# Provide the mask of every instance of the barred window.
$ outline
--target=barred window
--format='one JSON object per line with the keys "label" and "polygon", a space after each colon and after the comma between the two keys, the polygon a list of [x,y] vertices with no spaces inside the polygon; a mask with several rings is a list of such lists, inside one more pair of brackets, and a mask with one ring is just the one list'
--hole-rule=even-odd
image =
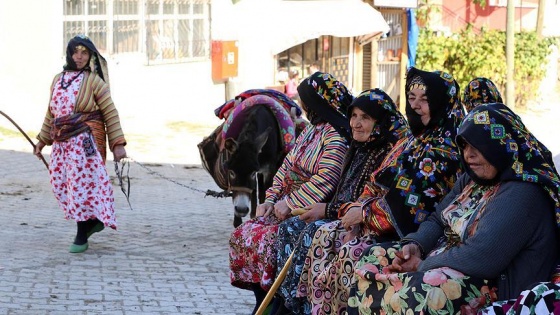
{"label": "barred window", "polygon": [[176,63],[208,59],[210,55],[210,0],[64,0],[64,19],[63,23],[64,41],[63,53],[65,54],[66,44],[73,37],[78,34],[84,34],[90,37],[102,54],[107,55],[114,55],[135,53],[145,54],[148,64],[171,63]]}

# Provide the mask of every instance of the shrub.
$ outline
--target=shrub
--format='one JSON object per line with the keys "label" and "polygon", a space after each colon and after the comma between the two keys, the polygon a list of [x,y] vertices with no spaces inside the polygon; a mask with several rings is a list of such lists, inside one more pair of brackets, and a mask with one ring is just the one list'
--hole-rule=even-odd
{"label": "shrub", "polygon": [[[478,35],[469,25],[465,30],[451,36],[437,36],[433,32],[424,29],[420,32],[418,44],[416,64],[418,68],[429,70],[443,70],[452,74],[458,82],[462,90],[469,81],[476,77],[486,77],[492,80],[498,87],[505,101],[506,66],[506,54],[505,49],[506,33],[502,31],[482,29]],[[525,105],[527,101],[536,97],[539,86],[545,75],[547,58],[551,51],[550,46],[558,43],[558,38],[550,38],[538,39],[535,32],[523,32],[515,34],[515,68],[514,72],[516,103],[516,107]]]}

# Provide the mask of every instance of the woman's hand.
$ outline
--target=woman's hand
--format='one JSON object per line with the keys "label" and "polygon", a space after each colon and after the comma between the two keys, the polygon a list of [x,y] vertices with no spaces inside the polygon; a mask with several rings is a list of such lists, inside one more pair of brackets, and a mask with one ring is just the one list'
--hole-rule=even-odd
{"label": "woman's hand", "polygon": [[421,261],[422,263],[421,255],[421,251],[417,244],[410,243],[403,246],[401,250],[395,254],[396,256],[391,265],[387,266],[391,272],[411,272],[416,271],[418,266]]}
{"label": "woman's hand", "polygon": [[345,244],[360,236],[360,229],[361,231],[360,225],[354,225],[350,231],[344,235],[343,240],[343,244]]}
{"label": "woman's hand", "polygon": [[264,202],[266,203],[259,204],[256,209],[256,216],[259,217],[259,216],[268,217],[272,212],[274,208],[274,204],[268,202]]}
{"label": "woman's hand", "polygon": [[299,218],[304,221],[304,222],[309,223],[325,218],[325,214],[326,204],[324,203],[318,203],[305,207],[304,209],[308,210],[307,211],[306,213],[300,215]]}
{"label": "woman's hand", "polygon": [[123,158],[127,158],[126,151],[123,145],[116,145],[113,150],[114,161],[119,161]]}
{"label": "woman's hand", "polygon": [[35,155],[40,159],[41,159],[42,149],[44,148],[45,144],[44,142],[40,141],[38,141],[34,148],[34,155]]}
{"label": "woman's hand", "polygon": [[342,224],[344,228],[348,231],[352,230],[352,226],[360,224],[363,220],[362,213],[360,207],[354,206],[352,206],[341,219]]}
{"label": "woman's hand", "polygon": [[277,218],[283,221],[284,220],[288,219],[291,215],[291,210],[288,206],[285,200],[281,200],[274,205],[274,213]]}

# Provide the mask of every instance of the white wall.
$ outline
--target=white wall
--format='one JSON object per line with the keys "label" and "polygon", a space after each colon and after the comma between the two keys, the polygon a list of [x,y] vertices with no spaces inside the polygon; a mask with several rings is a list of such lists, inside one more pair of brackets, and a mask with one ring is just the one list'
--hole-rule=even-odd
{"label": "white wall", "polygon": [[[60,52],[62,45],[62,25],[61,21],[62,9],[62,1],[27,0],[21,1],[5,1],[0,1],[0,87],[2,94],[0,101],[0,110],[11,116],[20,117],[27,116],[34,119],[24,120],[20,118],[22,129],[39,128],[38,121],[39,117],[43,116],[47,108],[49,93],[49,86],[54,74],[62,69]],[[36,120],[35,124],[29,123]]]}
{"label": "white wall", "polygon": [[[119,111],[124,131],[133,150],[135,142],[140,143],[145,134],[160,134],[164,137],[176,137],[176,144],[188,148],[185,152],[185,158],[178,156],[176,160],[181,160],[185,163],[199,163],[196,144],[215,127],[222,122],[214,115],[213,110],[225,102],[225,84],[214,84],[211,77],[211,59],[205,61],[170,65],[145,66],[142,57],[119,56],[115,57],[105,56],[109,64],[110,81],[113,99]],[[64,62],[63,53],[62,6],[63,0],[1,0],[0,5],[0,90],[2,94],[0,101],[0,110],[11,116],[26,132],[36,134],[40,129],[44,114],[47,108],[50,94],[49,88],[54,75],[62,70]],[[184,128],[169,129],[169,123],[182,123],[186,125],[200,127],[194,136],[186,134],[188,130]],[[6,119],[0,116],[0,126],[16,130]],[[150,145],[145,145],[141,154],[150,154]],[[22,138],[22,146],[28,146],[27,142]],[[151,151],[158,151],[157,146]],[[131,156],[138,158],[133,152]],[[2,145],[0,138],[0,150]]]}

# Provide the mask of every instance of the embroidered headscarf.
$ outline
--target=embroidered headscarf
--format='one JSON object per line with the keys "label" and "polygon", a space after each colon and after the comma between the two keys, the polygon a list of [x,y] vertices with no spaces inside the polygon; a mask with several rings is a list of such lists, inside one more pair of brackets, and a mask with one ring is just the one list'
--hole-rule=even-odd
{"label": "embroidered headscarf", "polygon": [[[416,230],[419,224],[425,220],[434,209],[436,204],[451,190],[456,180],[461,173],[461,161],[459,151],[455,139],[458,127],[464,115],[461,105],[458,99],[458,85],[451,75],[442,71],[428,72],[412,68],[408,72],[406,91],[410,91],[412,85],[425,90],[428,98],[431,120],[427,126],[421,125],[421,121],[415,119],[419,116],[411,110],[409,102],[406,107],[409,124],[414,123],[416,128],[411,127],[413,135],[399,142],[390,153],[378,171],[372,175],[375,185],[371,187],[367,187],[361,199],[364,204],[375,202],[386,202],[390,210],[389,214],[397,233],[401,237]],[[375,186],[383,187],[385,191],[384,200],[378,198]]]}
{"label": "embroidered headscarf", "polygon": [[337,188],[335,195],[326,207],[326,218],[337,218],[339,210],[343,204],[357,200],[361,193],[372,172],[379,167],[387,155],[398,141],[409,136],[410,132],[405,118],[398,110],[392,99],[382,89],[369,89],[362,92],[351,104],[348,108],[348,121],[352,116],[352,109],[356,107],[362,110],[376,121],[370,137],[364,144],[353,140],[346,154],[343,164],[343,170],[340,183]]}
{"label": "embroidered headscarf", "polygon": [[348,108],[347,116],[349,121],[354,107],[358,108],[373,118],[376,122],[368,142],[372,143],[375,145],[386,142],[390,142],[394,145],[397,141],[407,136],[410,132],[405,118],[398,110],[392,99],[382,89],[369,89],[362,92],[356,97]]}
{"label": "embroidered headscarf", "polygon": [[66,63],[63,68],[65,70],[70,70],[77,71],[77,66],[72,57],[76,48],[79,46],[82,46],[88,49],[91,55],[90,59],[87,66],[86,65],[85,70],[95,73],[101,77],[108,85],[109,83],[109,77],[107,63],[104,57],[100,54],[95,46],[91,40],[87,36],[79,34],[81,35],[77,35],[70,40],[67,46],[66,55]]}
{"label": "embroidered headscarf", "polygon": [[462,102],[465,109],[467,113],[479,105],[483,104],[496,103],[503,103],[501,95],[494,83],[489,79],[483,77],[479,77],[470,81],[464,90]]}
{"label": "embroidered headscarf", "polygon": [[426,96],[429,104],[430,116],[430,120],[426,126],[422,123],[420,115],[413,110],[407,98],[406,105],[406,113],[412,133],[416,135],[423,132],[424,128],[433,128],[441,125],[445,121],[449,124],[448,115],[450,111],[459,101],[458,95],[459,91],[459,86],[451,75],[442,71],[428,72],[411,67],[408,72],[406,79],[406,86],[405,90],[407,94],[414,89],[420,89],[425,90]]}
{"label": "embroidered headscarf", "polygon": [[[522,181],[535,183],[541,185],[548,193],[554,203],[557,224],[560,228],[560,179],[557,171],[548,157],[548,149],[534,137],[532,133],[526,128],[519,117],[505,105],[500,103],[484,104],[473,109],[467,116],[459,128],[457,140],[460,145],[464,145],[464,140],[477,149],[485,158],[491,164],[498,169],[497,181]],[[467,171],[476,182],[477,178],[467,166]]]}
{"label": "embroidered headscarf", "polygon": [[336,79],[330,74],[317,71],[308,77],[301,82],[297,89],[302,103],[302,107],[306,110],[309,121],[315,125],[320,122],[325,121],[332,125],[339,133],[343,137],[350,141],[351,139],[350,127],[346,115],[348,106],[352,103],[353,97],[348,90],[345,85]]}

